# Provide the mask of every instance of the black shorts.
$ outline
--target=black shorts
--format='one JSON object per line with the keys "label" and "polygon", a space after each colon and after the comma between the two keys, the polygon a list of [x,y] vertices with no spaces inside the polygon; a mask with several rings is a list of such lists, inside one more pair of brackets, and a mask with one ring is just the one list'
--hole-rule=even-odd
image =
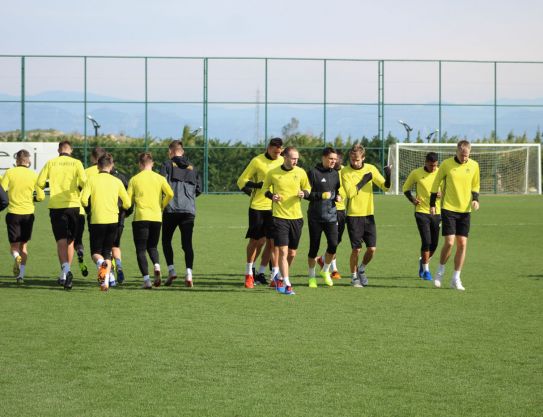
{"label": "black shorts", "polygon": [[77,235],[79,227],[79,216],[80,208],[60,208],[58,209],[50,209],[50,218],[54,236],[56,241],[63,239],[67,239],[69,241],[74,241]]}
{"label": "black shorts", "polygon": [[362,247],[362,242],[366,243],[366,247],[376,247],[376,241],[377,239],[375,222],[373,214],[368,216],[347,216],[347,227],[352,249],[358,249]]}
{"label": "black shorts", "polygon": [[338,246],[340,242],[341,243],[346,224],[346,211],[344,210],[337,210],[337,215],[338,235]]}
{"label": "black shorts", "polygon": [[7,227],[8,235],[8,239],[10,243],[15,243],[28,242],[31,238],[34,220],[34,214],[20,215],[11,213],[7,213],[5,219]]}
{"label": "black shorts", "polygon": [[434,252],[438,245],[441,216],[439,215],[433,215],[425,213],[420,213],[416,212],[415,217],[417,225],[421,239],[421,251],[427,251]]}
{"label": "black shorts", "polygon": [[274,233],[274,246],[288,246],[289,249],[297,249],[298,247],[304,222],[303,219],[285,219],[273,217]]}
{"label": "black shorts", "polygon": [[468,237],[469,233],[470,225],[470,213],[460,213],[443,209],[441,210],[442,226],[442,235],[447,236],[452,235]]}
{"label": "black shorts", "polygon": [[112,224],[91,224],[89,228],[90,242],[91,250],[91,254],[100,254],[105,259],[111,259],[111,252],[118,227],[117,222]]}
{"label": "black shorts", "polygon": [[274,237],[273,230],[273,219],[271,210],[256,210],[249,207],[249,226],[246,234],[246,238],[258,240],[264,237],[270,239]]}
{"label": "black shorts", "polygon": [[119,248],[123,231],[124,231],[124,224],[117,223],[116,231],[113,242],[113,247]]}

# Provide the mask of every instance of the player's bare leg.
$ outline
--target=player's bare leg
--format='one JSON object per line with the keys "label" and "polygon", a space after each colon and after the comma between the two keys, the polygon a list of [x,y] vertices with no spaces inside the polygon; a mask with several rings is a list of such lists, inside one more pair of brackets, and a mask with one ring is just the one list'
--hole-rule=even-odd
{"label": "player's bare leg", "polygon": [[434,283],[435,287],[440,288],[442,279],[445,271],[445,266],[452,252],[452,249],[454,245],[455,239],[455,235],[448,235],[444,237],[444,243],[441,251],[440,258],[440,264],[437,272],[434,277]]}

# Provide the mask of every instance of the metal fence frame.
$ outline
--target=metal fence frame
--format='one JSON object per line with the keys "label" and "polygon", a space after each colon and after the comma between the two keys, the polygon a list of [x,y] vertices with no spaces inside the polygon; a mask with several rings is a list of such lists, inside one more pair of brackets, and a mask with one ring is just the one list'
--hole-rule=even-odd
{"label": "metal fence frame", "polygon": [[[381,166],[385,165],[385,105],[394,106],[413,106],[436,107],[438,111],[438,143],[442,138],[442,110],[447,107],[468,106],[493,108],[494,112],[493,124],[494,136],[498,132],[498,109],[504,107],[530,107],[543,108],[543,104],[498,104],[498,74],[499,66],[505,64],[543,64],[543,61],[493,61],[457,60],[353,59],[262,57],[185,57],[163,56],[116,56],[84,55],[0,55],[0,58],[20,58],[20,73],[21,91],[20,100],[0,100],[0,103],[20,103],[21,111],[21,140],[26,139],[25,121],[25,108],[27,103],[68,103],[83,104],[84,110],[82,117],[83,133],[85,138],[84,161],[86,166],[88,162],[87,104],[113,104],[135,103],[144,104],[145,120],[144,144],[146,150],[149,142],[148,115],[148,104],[202,104],[204,151],[205,156],[203,173],[205,193],[207,192],[208,174],[208,105],[213,104],[252,104],[264,106],[264,136],[268,139],[268,104],[296,105],[321,105],[323,113],[323,140],[327,142],[327,107],[332,105],[371,106],[377,107],[378,127],[377,135],[381,143]],[[26,100],[25,93],[26,81],[25,70],[26,58],[75,59],[83,59],[83,100]],[[102,101],[87,100],[87,63],[88,59],[123,59],[144,60],[144,100]],[[268,100],[268,66],[270,61],[314,61],[323,63],[323,102],[276,102]],[[203,70],[202,101],[149,101],[148,92],[148,64],[150,60],[171,60],[198,60],[202,62]],[[214,60],[241,60],[264,61],[264,99],[260,101],[209,101],[209,68]],[[438,70],[438,101],[434,103],[385,103],[385,67],[387,63],[399,63],[397,62],[416,63],[436,63]],[[493,65],[494,100],[492,104],[456,103],[443,103],[442,98],[442,66],[447,63],[469,63]],[[377,102],[368,103],[338,102],[327,101],[327,67],[329,62],[372,62],[376,63],[377,93]]]}

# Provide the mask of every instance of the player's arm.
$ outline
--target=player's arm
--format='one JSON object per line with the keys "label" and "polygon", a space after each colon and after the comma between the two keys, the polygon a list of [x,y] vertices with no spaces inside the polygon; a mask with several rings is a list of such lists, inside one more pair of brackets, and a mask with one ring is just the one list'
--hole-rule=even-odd
{"label": "player's arm", "polygon": [[414,205],[418,205],[419,204],[419,200],[414,197],[413,196],[411,190],[413,186],[415,183],[415,171],[412,171],[406,180],[403,185],[402,190],[407,199]]}
{"label": "player's arm", "polygon": [[124,210],[128,210],[131,206],[131,200],[130,200],[127,192],[122,182],[119,179],[119,184],[118,195],[122,203],[122,207]]}
{"label": "player's arm", "polygon": [[35,185],[35,190],[34,201],[39,202],[44,200],[45,198],[45,193],[43,189],[38,186],[37,181]]}
{"label": "player's arm", "polygon": [[134,182],[132,177],[129,182],[127,192],[130,203],[132,206],[134,203]]}
{"label": "player's arm", "polygon": [[169,164],[166,162],[165,162],[161,165],[159,173],[168,180],[169,180],[170,176],[169,174],[170,172],[169,168],[171,164]]}
{"label": "player's arm", "polygon": [[90,185],[88,181],[87,184],[85,184],[81,193],[80,199],[83,207],[87,207],[89,206],[90,192]]}
{"label": "player's arm", "polygon": [[162,210],[164,210],[174,195],[174,193],[172,189],[165,179],[163,179],[162,184],[163,199],[162,200]]}
{"label": "player's arm", "polygon": [[479,208],[479,202],[480,180],[480,173],[478,164],[477,163],[476,171],[473,177],[471,186],[472,190],[471,192],[472,196],[472,208],[476,210],[480,209]]}
{"label": "player's arm", "polygon": [[2,187],[4,191],[9,190],[9,185],[10,181],[9,180],[9,176],[7,172],[6,175],[2,178],[0,182],[0,186]]}
{"label": "player's arm", "polygon": [[435,216],[436,212],[436,202],[442,181],[443,181],[446,175],[445,168],[446,170],[445,163],[439,167],[439,168],[431,188],[430,201],[430,213]]}
{"label": "player's arm", "polygon": [[[254,158],[247,166],[240,176],[237,181],[237,185],[239,189],[248,195],[251,195],[253,188],[261,188],[263,184],[261,183],[256,183],[252,181],[255,175],[256,171],[255,162]],[[261,186],[256,186],[258,184]]]}
{"label": "player's arm", "polygon": [[87,181],[87,176],[82,163],[80,162],[75,166],[77,166],[78,186],[82,189]]}
{"label": "player's arm", "polygon": [[301,170],[303,174],[300,183],[300,192],[298,193],[298,197],[308,199],[312,188],[308,178],[307,173],[303,170]]}
{"label": "player's arm", "polygon": [[262,189],[265,190],[265,196],[273,201],[278,201],[278,199],[273,197],[278,195],[273,194],[272,189],[272,178],[271,171],[269,171],[266,175],[266,176],[263,183]]}
{"label": "player's arm", "polygon": [[47,181],[49,173],[49,162],[47,162],[39,173],[37,181],[37,185],[43,190],[46,186]]}
{"label": "player's arm", "polygon": [[[382,190],[384,191],[388,191],[390,187],[390,169],[389,167],[385,167],[385,174],[386,178],[382,176],[380,172],[375,168],[372,169],[372,182],[376,185]],[[388,175],[387,172],[387,168],[388,170]]]}
{"label": "player's arm", "polygon": [[202,180],[199,171],[196,170],[196,168],[193,169],[197,172],[195,172],[196,181],[195,190],[195,196],[198,197],[202,192]]}

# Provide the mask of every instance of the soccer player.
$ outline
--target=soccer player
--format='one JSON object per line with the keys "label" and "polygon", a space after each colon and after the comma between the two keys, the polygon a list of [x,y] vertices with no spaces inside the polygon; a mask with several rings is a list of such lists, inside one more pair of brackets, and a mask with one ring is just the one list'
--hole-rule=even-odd
{"label": "soccer player", "polygon": [[[373,191],[373,184],[385,191],[390,188],[390,175],[391,171],[389,166],[385,167],[385,179],[379,172],[375,166],[365,162],[365,148],[359,144],[354,144],[349,152],[350,166],[343,168],[341,175],[342,180],[349,202],[347,213],[347,227],[352,249],[350,257],[351,285],[357,288],[368,286],[368,280],[366,274],[366,267],[375,255],[377,237],[374,216]],[[366,243],[366,250],[360,265],[357,269],[359,256],[362,247],[362,243]]]}
{"label": "soccer player", "polygon": [[151,289],[152,287],[148,270],[148,264],[146,256],[147,251],[154,265],[154,280],[153,285],[158,288],[161,284],[161,272],[157,247],[160,236],[162,217],[162,212],[174,195],[173,191],[164,177],[152,171],[154,162],[151,153],[145,152],[140,154],[138,159],[140,172],[129,180],[128,193],[130,201],[135,204],[135,212],[132,226],[138,264],[139,268],[144,280],[142,289]]}
{"label": "soccer player", "polygon": [[[74,241],[74,246],[77,256],[79,265],[81,272],[85,278],[88,274],[88,269],[84,261],[84,253],[83,236],[85,225],[85,211],[82,206],[80,211],[79,220],[79,226],[78,233]],[[100,157],[106,154],[106,151],[100,147],[95,147],[91,153],[91,166],[85,169],[87,180],[99,173],[97,166],[97,162]],[[92,207],[88,206],[87,221],[88,227],[90,231],[91,220],[90,215]]]}
{"label": "soccer player", "polygon": [[[112,249],[112,262],[114,262],[112,268],[116,273],[117,282],[122,284],[125,280],[122,264],[122,253],[120,245],[123,231],[124,231],[124,224],[126,217],[132,213],[133,208],[131,206],[127,211],[122,207],[122,203],[119,199],[119,210],[118,223]],[[127,177],[114,166],[110,172],[111,175],[120,180],[125,188],[126,190],[128,187],[128,182]],[[109,276],[110,284],[115,281],[115,275],[111,271]]]}
{"label": "soccer player", "polygon": [[[433,216],[430,212],[430,200],[431,188],[437,174],[438,164],[438,155],[434,152],[430,152],[426,155],[424,166],[411,171],[406,180],[403,186],[403,193],[407,198],[415,207],[415,217],[421,240],[421,256],[419,259],[419,277],[431,281],[432,277],[429,268],[429,262],[438,245],[441,218],[440,213],[440,206],[436,201],[436,211]],[[413,197],[411,190],[416,185],[416,196]]]}
{"label": "soccer player", "polygon": [[334,258],[338,242],[338,222],[336,206],[336,202],[342,200],[339,194],[340,182],[338,171],[334,168],[337,162],[337,154],[335,149],[328,147],[322,151],[322,161],[313,169],[309,171],[308,178],[311,189],[309,196],[308,218],[310,242],[310,246],[308,254],[308,280],[309,288],[317,288],[317,281],[315,273],[316,258],[318,254],[322,231],[325,235],[327,240],[327,247],[322,270],[320,274],[326,285],[333,286],[330,270],[330,266]]}
{"label": "soccer player", "polygon": [[266,175],[262,188],[265,192],[266,197],[272,200],[274,241],[275,256],[278,261],[280,272],[283,279],[284,287],[279,285],[279,280],[274,276],[277,290],[288,295],[294,294],[289,277],[289,267],[295,258],[303,225],[303,215],[301,209],[301,198],[308,198],[311,189],[306,172],[301,168],[297,166],[299,154],[295,147],[286,147],[283,154],[284,158],[283,164],[269,171]]}
{"label": "soccer player", "polygon": [[24,283],[25,270],[28,258],[27,244],[31,238],[34,220],[34,201],[43,201],[45,197],[44,191],[37,186],[37,175],[34,171],[30,169],[30,153],[24,149],[17,152],[15,156],[16,160],[16,167],[7,170],[1,182],[1,189],[7,190],[9,199],[8,212],[6,216],[6,222],[11,252],[15,262],[14,263],[13,272],[18,284]]}
{"label": "soccer player", "polygon": [[[344,168],[343,163],[343,154],[341,150],[337,149],[337,160],[334,168],[339,174],[340,186],[338,194],[342,198],[335,201],[337,217],[338,237],[338,246],[342,241],[342,237],[345,229],[346,219],[346,193],[341,180],[341,170]],[[332,279],[337,280],[341,279],[341,275],[338,270],[337,265],[337,252],[334,256],[330,266]],[[320,267],[324,268],[325,253],[317,258],[317,261]]]}
{"label": "soccer player", "polygon": [[441,182],[444,181],[444,190],[441,209],[442,225],[442,234],[444,238],[444,243],[440,257],[440,262],[437,272],[434,277],[434,285],[439,288],[445,272],[445,265],[451,254],[453,246],[456,240],[456,252],[454,260],[454,270],[451,282],[451,288],[464,291],[460,276],[465,259],[467,243],[470,226],[470,216],[471,210],[479,210],[480,175],[479,166],[477,162],[469,158],[471,149],[470,143],[465,140],[460,140],[457,145],[456,155],[444,161],[439,168],[431,189],[430,208],[431,214],[437,214],[436,203],[437,195]]}
{"label": "soccer player", "polygon": [[201,193],[201,181],[196,169],[185,156],[182,141],[175,140],[170,143],[168,152],[169,160],[164,162],[159,173],[164,176],[174,192],[174,196],[165,209],[162,216],[162,245],[168,268],[168,278],[164,284],[169,287],[177,277],[174,265],[174,255],[172,245],[173,234],[179,226],[182,248],[184,252],[186,269],[185,286],[191,288],[193,284],[192,272],[194,259],[194,253],[192,239],[196,211],[195,200]]}
{"label": "soccer player", "polygon": [[83,187],[86,181],[86,177],[82,163],[71,156],[72,146],[69,141],[61,141],[58,150],[59,156],[48,161],[42,169],[38,176],[37,185],[43,189],[49,182],[50,196],[48,206],[50,210],[50,217],[54,236],[57,243],[57,252],[61,268],[60,276],[57,282],[68,290],[72,288],[73,275],[70,268],[74,253],[74,240],[77,235],[79,227],[79,215],[81,206],[79,190]]}
{"label": "soccer player", "polygon": [[[130,209],[126,211],[122,206],[122,202],[119,200],[119,212],[118,227],[114,238],[112,250],[112,267],[109,276],[109,286],[115,286],[116,283],[114,271],[117,275],[117,282],[123,283],[124,279],[124,274],[122,268],[122,262],[121,258],[122,254],[120,246],[120,242],[124,228],[124,223],[125,217],[131,213]],[[91,166],[85,170],[88,179],[99,173],[97,165],[97,162],[100,157],[106,154],[106,150],[100,147],[95,147],[91,154]],[[115,168],[114,164],[110,171],[110,174],[119,179],[127,190],[128,184],[127,177]],[[87,217],[87,221],[90,229],[91,220],[90,215],[90,205],[87,208],[88,213]],[[81,252],[80,261],[80,267],[83,259]]]}
{"label": "soccer player", "polygon": [[83,189],[81,197],[83,207],[91,206],[91,222],[89,229],[92,259],[96,263],[101,291],[107,291],[109,287],[109,277],[111,270],[111,260],[113,243],[117,232],[119,212],[118,201],[120,199],[125,210],[129,208],[131,204],[125,188],[121,181],[110,174],[113,167],[113,157],[107,153],[99,158],[97,164],[98,174],[90,176]]}
{"label": "soccer player", "polygon": [[[249,219],[249,225],[246,235],[249,240],[246,251],[245,288],[253,288],[255,283],[267,284],[265,273],[273,253],[273,235],[272,202],[265,197],[265,191],[262,187],[266,174],[272,169],[280,166],[283,162],[282,151],[283,141],[279,138],[272,138],[269,143],[266,152],[253,158],[238,179],[237,184],[240,189],[250,196]],[[253,277],[253,266],[262,250],[262,255],[258,274]],[[272,273],[272,278],[277,272],[277,268]]]}
{"label": "soccer player", "polygon": [[4,189],[0,186],[0,211],[4,210],[9,204],[9,200],[7,194]]}

